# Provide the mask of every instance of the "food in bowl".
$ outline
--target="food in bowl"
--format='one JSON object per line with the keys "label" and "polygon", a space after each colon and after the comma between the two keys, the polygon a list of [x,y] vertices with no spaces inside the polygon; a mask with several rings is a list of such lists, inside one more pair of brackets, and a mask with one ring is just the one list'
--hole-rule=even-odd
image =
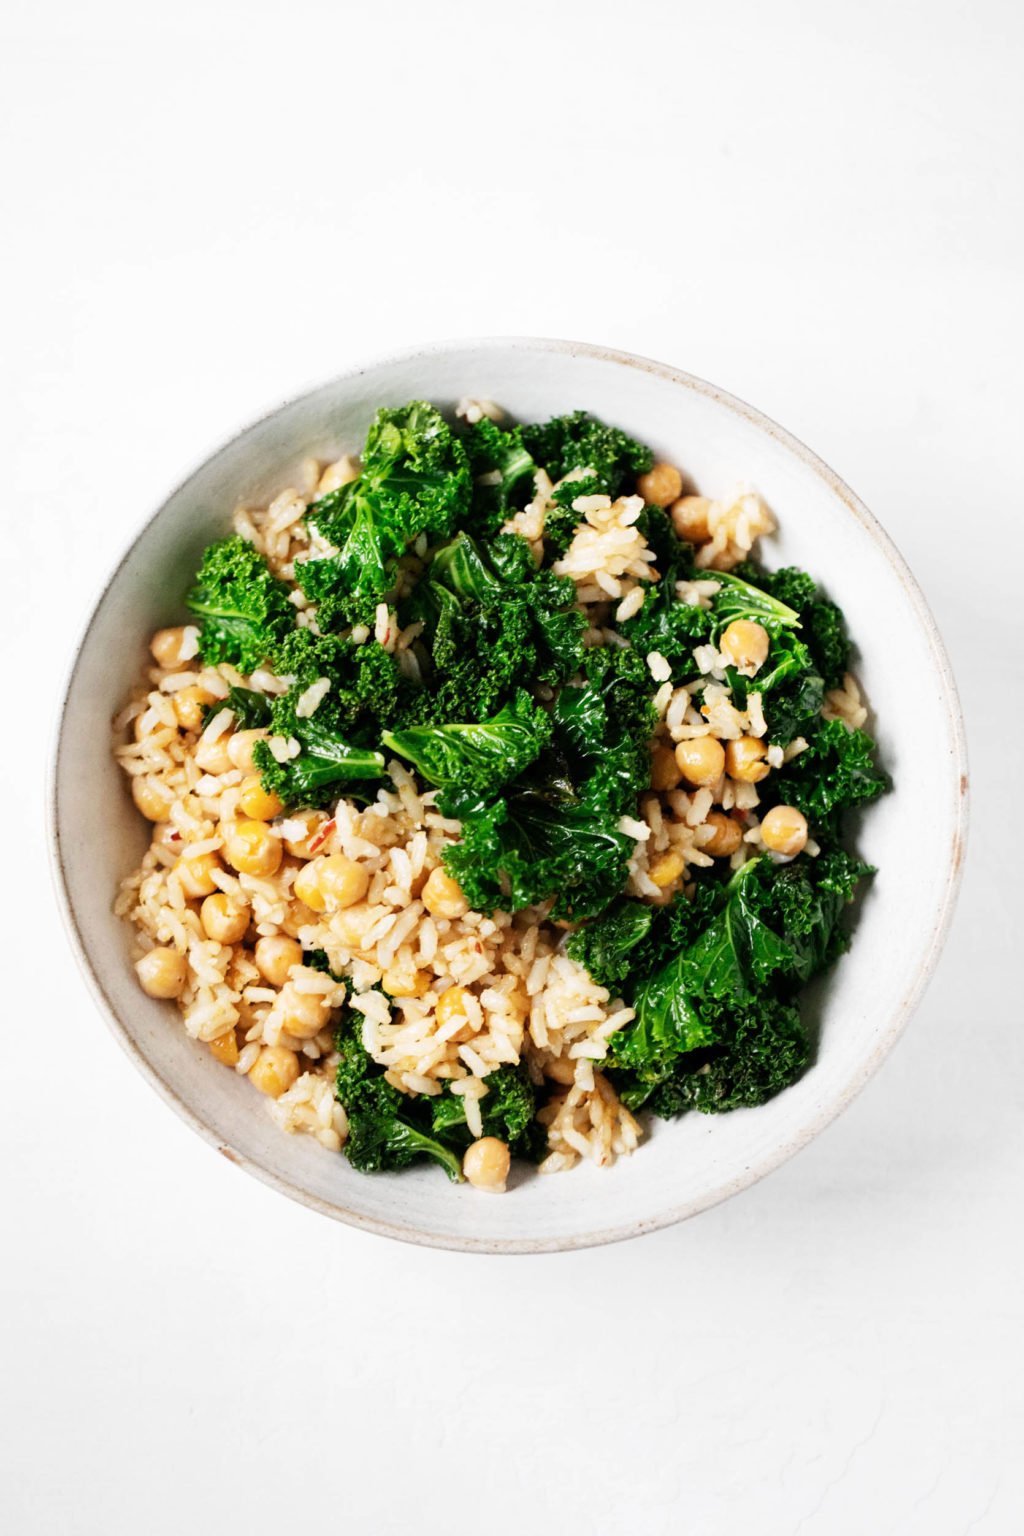
{"label": "food in bowl", "polygon": [[150,996],[176,1001],[186,1030],[228,1068],[249,1077],[283,1130],[308,1133],[364,1171],[401,1168],[427,1157],[481,1189],[503,1190],[514,1155],[554,1172],[587,1157],[603,1165],[638,1146],[642,1111],[665,1117],[759,1105],[797,1080],[813,1056],[799,993],[847,947],[841,914],[869,867],[842,846],[844,812],[884,791],[839,609],[799,569],[770,572],[752,557],[775,518],[752,489],[716,502],[688,491],[679,470],[582,410],[541,424],[510,424],[490,402],[462,401],[451,422],[423,401],[377,412],[361,457],[304,465],[301,481],[262,509],[237,508],[233,534],[207,548],[186,601],[195,621],[152,636],[153,666],[114,724],[136,807],[153,826],[151,847],[117,899],[139,936],[138,980]]}

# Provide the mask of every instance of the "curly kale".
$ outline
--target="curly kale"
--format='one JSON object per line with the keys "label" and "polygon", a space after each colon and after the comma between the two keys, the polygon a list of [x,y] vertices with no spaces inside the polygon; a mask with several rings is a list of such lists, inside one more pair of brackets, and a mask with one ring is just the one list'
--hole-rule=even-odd
{"label": "curly kale", "polygon": [[581,496],[604,494],[615,498],[632,488],[636,477],[650,469],[653,463],[652,451],[617,428],[610,427],[585,411],[577,411],[542,424],[522,428],[522,442],[537,464],[542,465],[552,481],[557,482],[571,475],[567,483],[555,489],[545,521],[544,538],[549,551],[554,555],[563,554],[581,517],[572,510],[572,503]]}
{"label": "curly kale", "polygon": [[835,603],[821,595],[814,579],[797,567],[787,567],[768,573],[752,562],[746,562],[732,573],[750,581],[798,613],[803,636],[815,668],[822,678],[825,690],[840,685],[849,663],[850,645],[842,612]]}
{"label": "curly kale", "polygon": [[837,812],[876,799],[890,786],[889,776],[876,764],[874,740],[863,730],[850,728],[843,720],[825,721],[812,737],[808,749],[797,756],[775,777],[772,790],[783,802],[799,808],[813,825],[830,824]]}
{"label": "curly kale", "polygon": [[811,1051],[794,1002],[802,984],[833,962],[847,944],[839,920],[859,881],[871,868],[841,850],[832,848],[815,860],[803,856],[782,867],[763,857],[747,862],[712,899],[715,909],[709,921],[659,969],[640,981],[632,996],[637,1019],[611,1040],[612,1074],[626,1103],[634,1108],[648,1102],[657,1113],[677,1113],[690,1105],[708,1111],[761,1102],[801,1075]]}
{"label": "curly kale", "polygon": [[288,588],[271,574],[265,561],[252,544],[237,535],[209,544],[203,555],[196,579],[185,600],[188,608],[200,618],[199,652],[207,665],[228,662],[248,675],[266,661],[295,623],[295,610],[288,600]]}
{"label": "curly kale", "polygon": [[432,543],[451,534],[469,506],[471,476],[464,447],[437,411],[425,402],[414,402],[398,410],[379,410],[368,435],[359,477],[315,502],[307,515],[310,527],[323,550],[296,564],[296,579],[307,597],[318,604],[317,616],[320,629],[354,622],[353,601],[364,615],[369,605],[386,596],[394,584],[398,559],[417,536],[424,533]]}
{"label": "curly kale", "polygon": [[[462,1181],[462,1154],[475,1138],[466,1123],[464,1100],[446,1086],[435,1098],[411,1097],[392,1087],[362,1045],[357,1014],[347,1013],[335,1037],[339,1058],[336,1076],[336,1096],[346,1111],[350,1130],[344,1149],[352,1166],[363,1172],[398,1170],[427,1157],[438,1162],[453,1181]],[[480,1102],[484,1134],[504,1140],[514,1155],[532,1157],[539,1154],[544,1136],[535,1120],[535,1094],[525,1071],[511,1066],[498,1069],[483,1080],[488,1090]]]}
{"label": "curly kale", "polygon": [[486,417],[466,429],[463,440],[473,479],[468,525],[482,536],[494,536],[515,510],[528,502],[532,494],[536,465],[523,440],[523,429],[518,426],[501,426]]}

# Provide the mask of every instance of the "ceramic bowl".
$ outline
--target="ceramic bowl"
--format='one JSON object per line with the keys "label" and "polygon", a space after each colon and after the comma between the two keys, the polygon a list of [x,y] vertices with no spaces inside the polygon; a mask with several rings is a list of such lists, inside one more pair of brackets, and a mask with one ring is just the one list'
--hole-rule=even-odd
{"label": "ceramic bowl", "polygon": [[[966,773],[961,718],[948,660],[921,592],[889,537],[851,491],[813,454],[763,415],[710,385],[667,366],[589,345],[514,338],[438,344],[356,369],[266,415],[207,458],[146,522],[100,594],[70,671],[60,718],[53,769],[52,826],[55,871],[73,944],[101,1010],[142,1074],[169,1104],[225,1156],[282,1192],[346,1223],[419,1244],[502,1253],[570,1249],[634,1236],[692,1216],[759,1179],[805,1145],[835,1117],[874,1072],[910,1018],[934,967],[951,915],[965,843]],[[148,837],[110,755],[109,724],[140,672],[152,630],[183,619],[180,598],[205,543],[225,532],[237,501],[260,504],[288,485],[300,460],[356,450],[377,407],[423,396],[446,408],[463,395],[496,399],[515,416],[532,421],[582,406],[629,431],[684,469],[700,490],[714,497],[744,480],[754,483],[779,517],[779,533],[762,550],[769,565],[805,565],[843,606],[860,651],[855,663],[894,790],[862,819],[858,848],[879,870],[858,910],[853,948],[808,1001],[820,1034],[815,1064],[798,1083],[762,1108],[653,1124],[638,1153],[607,1170],[587,1165],[549,1178],[524,1171],[501,1199],[451,1184],[433,1165],[394,1175],[364,1176],[308,1138],[282,1136],[248,1082],[221,1066],[179,1026],[172,1006],[141,994],[131,965],[131,931],[111,913],[117,882],[138,862]]]}

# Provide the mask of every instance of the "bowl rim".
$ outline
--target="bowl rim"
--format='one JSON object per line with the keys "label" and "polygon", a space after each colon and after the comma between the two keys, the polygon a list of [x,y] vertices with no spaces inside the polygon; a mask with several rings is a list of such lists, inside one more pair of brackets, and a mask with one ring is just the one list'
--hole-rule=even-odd
{"label": "bowl rim", "polygon": [[[62,921],[72,949],[96,1006],[118,1043],[151,1087],[199,1136],[238,1167],[298,1203],[352,1227],[419,1246],[456,1251],[507,1255],[570,1251],[622,1241],[677,1224],[751,1187],[801,1150],[845,1110],[878,1069],[910,1021],[935,970],[951,922],[961,882],[969,816],[967,751],[962,711],[951,663],[925,596],[894,541],[860,499],[820,457],[778,423],[734,395],[690,373],[640,355],[597,344],[541,337],[499,336],[448,339],[395,350],[354,365],[273,405],[218,441],[160,501],[116,557],[80,630],[57,697],[49,754],[46,790],[48,854]],[[438,358],[453,352],[490,349],[578,355],[651,374],[710,399],[764,432],[814,473],[869,535],[894,571],[928,643],[945,707],[952,775],[956,782],[949,868],[935,908],[930,938],[915,976],[872,1053],[851,1080],[819,1107],[804,1125],[725,1185],[670,1207],[655,1216],[570,1235],[546,1238],[482,1237],[441,1234],[413,1225],[398,1225],[330,1202],[228,1144],[160,1074],[125,1028],[86,947],[71,898],[61,845],[58,781],[67,708],[77,677],[82,651],[99,610],[144,533],[214,457],[266,421],[320,391],[388,366]]]}

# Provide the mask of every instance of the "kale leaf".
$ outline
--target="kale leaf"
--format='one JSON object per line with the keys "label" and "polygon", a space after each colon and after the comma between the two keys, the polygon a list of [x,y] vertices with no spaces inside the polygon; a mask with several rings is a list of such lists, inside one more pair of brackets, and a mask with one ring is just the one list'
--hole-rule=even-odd
{"label": "kale leaf", "polygon": [[432,542],[448,537],[468,508],[471,479],[465,449],[437,411],[425,402],[414,402],[397,410],[379,410],[367,438],[359,477],[320,499],[308,512],[308,522],[325,550],[295,564],[296,578],[305,595],[318,604],[317,617],[321,630],[353,620],[352,599],[372,603],[386,596],[394,584],[397,561],[411,541],[424,532]]}
{"label": "kale leaf", "polygon": [[551,724],[546,711],[534,702],[526,690],[520,690],[513,700],[489,720],[478,723],[415,726],[395,732],[383,732],[383,745],[409,761],[427,784],[473,793],[491,794],[516,777],[536,759],[551,737]]}
{"label": "kale leaf", "polygon": [[210,665],[226,661],[248,675],[267,660],[295,622],[295,610],[288,600],[288,588],[271,574],[265,561],[252,544],[237,535],[210,544],[204,552],[195,582],[185,598],[186,606],[201,619],[199,646],[203,661]]}

